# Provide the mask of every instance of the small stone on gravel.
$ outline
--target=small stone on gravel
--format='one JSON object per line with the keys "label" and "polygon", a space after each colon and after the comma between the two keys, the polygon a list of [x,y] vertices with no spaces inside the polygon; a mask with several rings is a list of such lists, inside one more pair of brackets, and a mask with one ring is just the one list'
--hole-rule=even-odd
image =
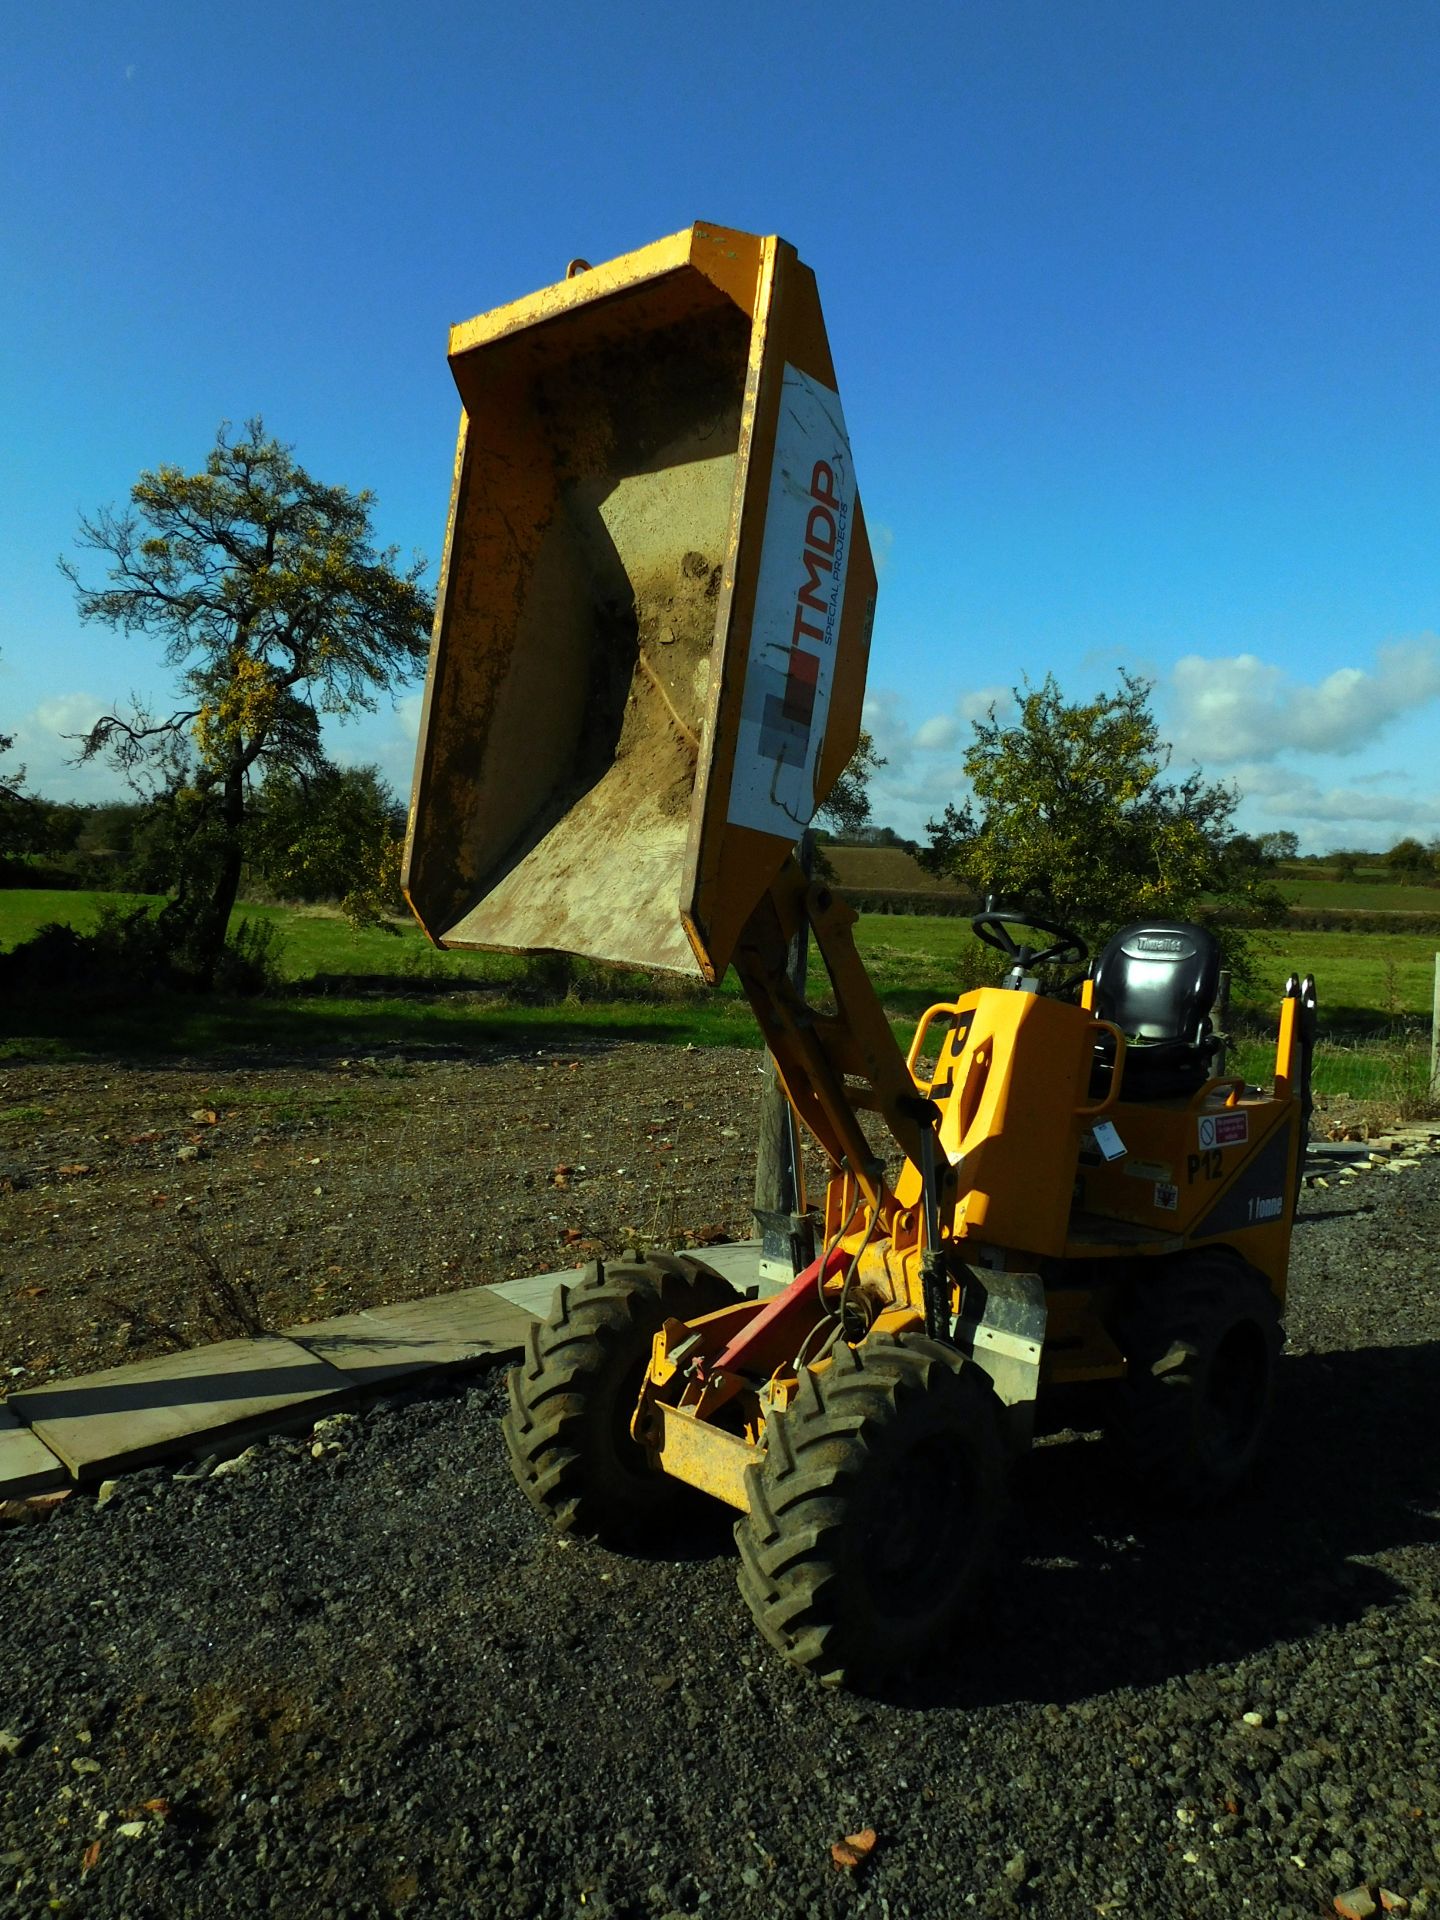
{"label": "small stone on gravel", "polygon": [[1369,1920],[1377,1911],[1377,1905],[1367,1886],[1362,1885],[1336,1896],[1333,1903],[1336,1913],[1344,1920]]}

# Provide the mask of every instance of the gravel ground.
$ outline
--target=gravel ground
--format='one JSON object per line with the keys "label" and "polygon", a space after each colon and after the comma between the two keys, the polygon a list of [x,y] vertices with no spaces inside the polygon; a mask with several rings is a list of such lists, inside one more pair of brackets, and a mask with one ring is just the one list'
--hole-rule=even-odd
{"label": "gravel ground", "polygon": [[[153,1471],[125,1481],[105,1506],[74,1496],[46,1522],[0,1535],[0,1615],[10,1628],[0,1722],[0,1913],[110,1916],[416,1914],[575,1916],[1007,1915],[1320,1916],[1360,1882],[1400,1895],[1412,1915],[1440,1914],[1440,1447],[1433,1410],[1440,1397],[1440,1161],[1307,1195],[1295,1255],[1277,1437],[1254,1488],[1220,1516],[1144,1523],[1112,1478],[1103,1444],[1062,1438],[1027,1461],[992,1598],[952,1657],[903,1700],[822,1693],[763,1649],[736,1592],[726,1527],[630,1559],[552,1537],[512,1485],[499,1440],[500,1375],[325,1427],[314,1441],[272,1440],[231,1473]],[[837,1869],[831,1844],[868,1827],[879,1837],[864,1865]]]}

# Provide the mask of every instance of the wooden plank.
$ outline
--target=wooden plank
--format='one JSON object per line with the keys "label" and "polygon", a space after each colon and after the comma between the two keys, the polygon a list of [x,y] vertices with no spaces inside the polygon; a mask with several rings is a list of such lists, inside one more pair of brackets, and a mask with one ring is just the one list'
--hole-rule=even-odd
{"label": "wooden plank", "polygon": [[12,1394],[9,1406],[79,1480],[88,1482],[257,1433],[299,1426],[352,1395],[354,1383],[341,1371],[282,1336],[222,1342]]}
{"label": "wooden plank", "polygon": [[584,1271],[583,1266],[570,1269],[529,1276],[495,1284],[489,1290],[517,1307],[533,1318],[544,1318],[548,1313],[557,1285],[573,1286],[579,1283]]}
{"label": "wooden plank", "polygon": [[0,1500],[22,1499],[67,1487],[71,1484],[70,1476],[55,1454],[5,1407],[0,1406]]}
{"label": "wooden plank", "polygon": [[479,1287],[414,1301],[402,1302],[287,1329],[288,1337],[345,1374],[352,1385],[364,1387],[466,1365],[520,1350],[533,1313],[489,1287]]}
{"label": "wooden plank", "polygon": [[[684,1249],[683,1253],[715,1269],[742,1293],[758,1284],[762,1297],[778,1291],[779,1283],[760,1275],[761,1241],[750,1240]],[[529,1315],[540,1318],[547,1315],[558,1284],[577,1285],[585,1269],[576,1267],[494,1284],[480,1291],[499,1296],[521,1308]]]}
{"label": "wooden plank", "polygon": [[[760,1282],[760,1265],[762,1242],[753,1240],[698,1247],[688,1250],[690,1256],[715,1269],[742,1293]],[[767,1295],[781,1288],[773,1279],[760,1287],[761,1293]]]}
{"label": "wooden plank", "polygon": [[[532,1319],[547,1312],[557,1282],[579,1280],[579,1268],[365,1311],[291,1329],[284,1335],[227,1341],[18,1392],[0,1410],[0,1497],[21,1498],[79,1481],[92,1482],[170,1458],[188,1456],[271,1431],[302,1429],[319,1415],[378,1386],[517,1353]],[[754,1241],[696,1251],[741,1288],[755,1283],[759,1246]]]}

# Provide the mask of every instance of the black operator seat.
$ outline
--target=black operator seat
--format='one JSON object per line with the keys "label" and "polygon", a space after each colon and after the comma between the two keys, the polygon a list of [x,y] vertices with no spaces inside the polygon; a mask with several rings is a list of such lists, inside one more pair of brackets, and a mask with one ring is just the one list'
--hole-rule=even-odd
{"label": "black operator seat", "polygon": [[[1211,1031],[1210,1014],[1218,987],[1221,955],[1212,933],[1192,923],[1143,921],[1124,927],[1112,937],[1093,965],[1094,1013],[1118,1027],[1128,1038],[1122,1094],[1131,1098],[1158,1098],[1193,1093],[1207,1081],[1220,1040]],[[1112,1049],[1101,1045],[1103,1063],[1096,1077],[1105,1085],[1113,1062]]]}

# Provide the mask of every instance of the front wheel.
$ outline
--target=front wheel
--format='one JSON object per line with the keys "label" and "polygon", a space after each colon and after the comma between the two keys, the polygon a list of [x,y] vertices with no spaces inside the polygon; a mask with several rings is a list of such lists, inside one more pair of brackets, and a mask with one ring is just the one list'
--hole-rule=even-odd
{"label": "front wheel", "polygon": [[1127,1372],[1116,1393],[1110,1424],[1142,1489],[1157,1503],[1193,1507],[1214,1503],[1234,1490],[1255,1463],[1268,1429],[1283,1334],[1278,1306],[1262,1277],[1231,1252],[1205,1249],[1162,1263],[1135,1279],[1113,1331],[1127,1361]]}
{"label": "front wheel", "polygon": [[529,1328],[523,1360],[510,1373],[503,1430],[516,1480],[531,1501],[560,1531],[593,1534],[614,1545],[642,1544],[650,1528],[662,1525],[689,1490],[663,1473],[629,1433],[654,1341],[667,1319],[692,1320],[734,1303],[738,1294],[722,1276],[699,1261],[681,1257],[655,1257],[591,1264],[577,1285],[560,1284],[548,1316]]}
{"label": "front wheel", "polygon": [[897,1675],[939,1648],[975,1594],[989,1558],[1003,1503],[1005,1454],[998,1403],[988,1375],[952,1349],[921,1336],[871,1336],[856,1350],[840,1343],[824,1369],[802,1372],[794,1402],[767,1422],[765,1456],[747,1474],[750,1511],[736,1523],[740,1588],[761,1632],[785,1657],[826,1684],[870,1685]]}

